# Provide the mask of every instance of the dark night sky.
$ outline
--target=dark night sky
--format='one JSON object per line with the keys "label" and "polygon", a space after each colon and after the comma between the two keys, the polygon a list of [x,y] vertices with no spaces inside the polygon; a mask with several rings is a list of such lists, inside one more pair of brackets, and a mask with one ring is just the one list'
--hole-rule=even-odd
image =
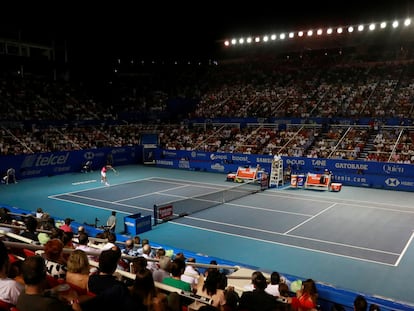
{"label": "dark night sky", "polygon": [[41,37],[47,41],[51,38],[67,39],[73,49],[79,51],[79,45],[83,53],[93,55],[97,49],[111,56],[124,54],[147,55],[151,54],[160,55],[176,54],[195,55],[206,55],[219,46],[219,40],[235,35],[260,34],[267,32],[297,30],[302,27],[306,29],[311,27],[352,23],[368,22],[385,19],[403,18],[414,13],[414,1],[370,1],[366,0],[354,1],[330,1],[328,5],[320,1],[307,1],[303,4],[299,1],[288,1],[284,2],[267,0],[245,1],[219,0],[199,1],[153,1],[149,2],[139,1],[130,1],[104,2],[92,4],[58,1],[53,5],[22,6],[18,9],[2,9],[4,17],[0,23],[3,33],[9,29],[23,29],[23,37]]}

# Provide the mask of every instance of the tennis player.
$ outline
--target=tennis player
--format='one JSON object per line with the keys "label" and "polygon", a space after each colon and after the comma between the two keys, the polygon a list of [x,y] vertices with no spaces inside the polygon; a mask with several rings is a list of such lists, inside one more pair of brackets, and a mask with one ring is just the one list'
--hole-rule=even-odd
{"label": "tennis player", "polygon": [[116,171],[111,165],[106,165],[102,167],[101,172],[101,183],[104,183],[106,187],[110,185],[107,180],[107,170],[109,169],[113,171],[113,172],[117,172]]}

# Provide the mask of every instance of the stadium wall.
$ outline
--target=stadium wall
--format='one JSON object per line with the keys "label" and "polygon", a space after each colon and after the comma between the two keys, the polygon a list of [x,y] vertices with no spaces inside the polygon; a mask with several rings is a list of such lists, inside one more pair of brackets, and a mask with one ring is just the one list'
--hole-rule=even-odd
{"label": "stadium wall", "polygon": [[142,162],[142,148],[139,146],[126,146],[128,147],[90,149],[86,150],[42,153],[11,156],[2,156],[0,163],[0,171],[3,177],[8,168],[13,167],[16,172],[16,179],[20,179],[46,176],[50,176],[72,172],[79,172],[87,160],[92,160],[92,170],[100,170],[103,165],[106,164],[109,158],[113,161],[113,165],[116,166],[140,163]]}

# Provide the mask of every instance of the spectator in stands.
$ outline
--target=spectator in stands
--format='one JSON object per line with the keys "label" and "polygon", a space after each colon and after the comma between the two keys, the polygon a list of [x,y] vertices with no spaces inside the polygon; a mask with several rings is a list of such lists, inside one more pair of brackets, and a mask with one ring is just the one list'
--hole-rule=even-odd
{"label": "spectator in stands", "polygon": [[86,295],[90,269],[88,257],[84,251],[78,249],[71,252],[68,258],[67,263],[66,282],[73,286],[77,289],[79,294],[80,292]]}
{"label": "spectator in stands", "polygon": [[42,218],[43,212],[42,208],[37,208],[36,212],[35,217],[39,219]]}
{"label": "spectator in stands", "polygon": [[77,293],[74,291],[70,291],[63,293],[59,293],[59,295],[55,295],[53,291],[45,291],[44,285],[46,284],[46,268],[44,259],[39,256],[32,256],[27,258],[26,258],[22,265],[22,272],[25,283],[25,291],[20,294],[16,305],[19,311],[42,311],[46,310],[55,311],[67,311],[71,310],[80,311],[82,310],[78,300]]}
{"label": "spectator in stands", "polygon": [[147,265],[148,262],[147,262],[146,258],[142,257],[143,256],[138,256],[133,259],[131,263],[131,267],[130,272],[134,274],[135,274],[139,271],[143,269],[146,269]]}
{"label": "spectator in stands", "polygon": [[197,286],[200,275],[200,273],[193,264],[195,264],[196,260],[195,258],[188,258],[186,266],[183,274],[180,279],[190,284],[193,290],[197,290]]}
{"label": "spectator in stands", "polygon": [[75,249],[84,251],[87,255],[89,259],[94,261],[98,261],[99,254],[101,253],[101,250],[93,247],[88,246],[89,240],[89,238],[87,234],[85,233],[80,233],[78,237],[78,244],[75,248]]}
{"label": "spectator in stands", "polygon": [[270,280],[270,284],[268,284],[265,290],[268,293],[276,297],[279,297],[280,295],[279,291],[280,275],[278,272],[275,271],[271,273]]}
{"label": "spectator in stands", "polygon": [[127,239],[125,242],[125,246],[122,250],[121,248],[122,255],[123,254],[130,256],[138,256],[138,254],[137,250],[134,246],[134,243],[132,239]]}
{"label": "spectator in stands", "polygon": [[17,258],[17,257],[11,254],[9,254],[10,265],[9,270],[8,277],[15,280],[16,281],[22,285],[24,289],[25,282],[24,284],[24,282],[21,267],[23,262],[24,261]]}
{"label": "spectator in stands", "polygon": [[219,286],[221,282],[222,275],[220,271],[216,270],[211,270],[208,274],[206,278],[200,277],[198,286],[197,290],[197,294],[201,296],[211,298],[211,305],[217,308],[222,311],[224,310],[224,306],[226,303],[225,297],[224,290],[220,289]]}
{"label": "spectator in stands", "polygon": [[151,244],[145,244],[143,247],[143,252],[142,256],[147,259],[147,268],[152,271],[155,271],[157,268],[155,261],[153,261],[154,257],[152,255],[152,249],[150,245]]}
{"label": "spectator in stands", "polygon": [[137,251],[141,246],[141,240],[139,236],[137,234],[136,237],[135,235],[133,239],[134,247]]}
{"label": "spectator in stands", "polygon": [[59,228],[65,232],[73,232],[72,228],[71,227],[71,222],[74,220],[70,218],[65,218],[64,223],[64,224],[59,227]]}
{"label": "spectator in stands", "polygon": [[236,291],[235,292],[234,287],[230,286],[224,291],[225,295],[225,301],[226,299],[225,310],[228,311],[237,311],[240,297]]}
{"label": "spectator in stands", "polygon": [[275,297],[265,292],[265,289],[267,285],[267,281],[265,277],[262,273],[256,273],[253,281],[254,291],[244,291],[240,298],[239,305],[239,310],[258,311],[274,311],[277,306],[277,301]]}
{"label": "spectator in stands", "polygon": [[31,216],[27,216],[25,219],[26,230],[21,233],[21,236],[27,238],[28,238],[34,241],[39,241],[38,238],[36,231],[37,229],[38,223],[35,217]]}
{"label": "spectator in stands", "polygon": [[63,256],[63,251],[64,243],[59,239],[51,239],[46,243],[44,247],[44,251],[43,255],[48,275],[56,279],[66,279],[66,273],[67,269],[66,265],[66,261]]}
{"label": "spectator in stands", "polygon": [[[49,217],[48,216],[46,220],[42,220],[46,214],[47,215],[46,213],[42,215],[40,229],[47,231],[51,231],[55,226],[55,222],[53,218]],[[50,234],[47,232],[39,232],[38,235],[38,239],[41,245],[42,244],[43,245],[47,243],[51,238]]]}
{"label": "spectator in stands", "polygon": [[254,282],[257,276],[262,274],[262,272],[260,271],[254,271],[251,276],[251,280],[249,284],[245,285],[243,289],[245,290],[243,291],[253,291],[254,289]]}
{"label": "spectator in stands", "polygon": [[165,284],[182,290],[187,292],[191,292],[191,285],[181,280],[181,276],[184,272],[185,267],[185,263],[182,259],[176,258],[172,261],[171,268],[171,276],[164,279],[163,282]]}
{"label": "spectator in stands", "polygon": [[118,281],[114,275],[113,275],[117,267],[118,262],[121,256],[120,248],[113,249],[103,250],[99,257],[99,262],[98,273],[90,275],[88,283],[88,287],[90,291],[96,294],[100,294],[112,286],[120,286],[120,284],[124,285],[122,282]]}
{"label": "spectator in stands", "polygon": [[375,304],[370,304],[369,309],[369,311],[380,311],[380,309],[379,305]]}
{"label": "spectator in stands", "polygon": [[85,227],[81,225],[81,226],[78,227],[77,232],[78,235],[82,233],[86,233]]}
{"label": "spectator in stands", "polygon": [[162,256],[159,258],[158,267],[159,265],[158,269],[154,270],[153,273],[153,277],[154,281],[160,282],[162,283],[165,278],[170,277],[170,271],[171,261],[170,257],[166,256]]}
{"label": "spectator in stands", "polygon": [[107,239],[107,243],[104,244],[102,248],[102,250],[107,250],[112,248],[117,247],[115,243],[116,241],[116,235],[112,232],[108,232],[105,234]]}
{"label": "spectator in stands", "polygon": [[145,268],[140,270],[136,273],[135,280],[132,286],[129,288],[131,293],[132,300],[131,310],[143,310],[164,311],[168,311],[168,302],[167,295],[163,293],[157,291],[152,275],[151,271]]}
{"label": "spectator in stands", "polygon": [[24,290],[24,286],[13,279],[9,277],[9,272],[10,262],[8,252],[6,247],[0,239],[0,300],[9,304],[16,305],[18,297],[19,297],[20,293]]}
{"label": "spectator in stands", "polygon": [[311,279],[306,279],[302,284],[302,288],[296,292],[296,297],[289,298],[288,301],[291,305],[294,310],[302,311],[315,309],[317,306],[317,301],[318,295],[316,286],[315,282]]}
{"label": "spectator in stands", "polygon": [[354,307],[354,311],[367,311],[368,305],[367,301],[366,300],[362,295],[358,295],[354,300],[354,304],[353,302]]}

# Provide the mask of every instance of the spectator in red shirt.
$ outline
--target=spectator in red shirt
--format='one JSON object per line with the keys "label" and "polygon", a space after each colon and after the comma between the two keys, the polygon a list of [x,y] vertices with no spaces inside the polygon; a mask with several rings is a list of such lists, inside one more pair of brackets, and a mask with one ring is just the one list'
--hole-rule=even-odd
{"label": "spectator in red shirt", "polygon": [[70,225],[73,220],[69,218],[66,218],[64,221],[64,223],[61,227],[60,225],[60,229],[64,231],[65,232],[73,232],[73,231]]}

